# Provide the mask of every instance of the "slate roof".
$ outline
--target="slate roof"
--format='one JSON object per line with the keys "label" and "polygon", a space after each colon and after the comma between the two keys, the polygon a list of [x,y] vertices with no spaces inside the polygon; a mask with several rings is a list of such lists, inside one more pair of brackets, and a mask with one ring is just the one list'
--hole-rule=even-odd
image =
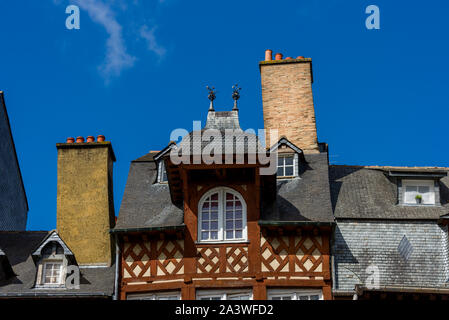
{"label": "slate roof", "polygon": [[268,203],[262,202],[261,211],[261,222],[273,221],[330,222],[334,222],[329,191],[328,162],[327,153],[321,153],[319,154],[305,154],[306,165],[306,169],[298,178],[282,180],[277,180],[277,187],[278,193],[275,201]]}
{"label": "slate roof", "polygon": [[162,183],[156,183],[157,177],[157,169],[155,161],[143,161],[139,158],[131,163],[130,169],[118,219],[114,230],[155,228],[168,227],[176,227],[183,226],[183,208],[172,204],[168,184]]}
{"label": "slate roof", "polygon": [[[168,183],[156,183],[157,177],[157,170],[155,161],[142,161],[151,157],[144,156],[131,163],[129,174],[117,222],[114,231],[134,231],[150,229],[184,227],[182,207],[174,205],[171,201]],[[305,222],[314,223],[318,222],[333,223],[333,218],[329,190],[327,159],[326,152],[319,154],[310,154],[305,156],[307,163],[307,168],[300,178],[285,180],[279,180],[277,184],[278,194],[277,199],[269,203],[262,203],[261,216],[261,223],[272,221]]]}
{"label": "slate roof", "polygon": [[[340,219],[346,218],[353,219],[439,219],[439,217],[449,212],[449,177],[445,177],[440,180],[440,186],[441,206],[409,206],[397,205],[397,184],[393,179],[388,177],[388,172],[393,171],[409,171],[432,172],[431,168],[364,167],[358,166],[348,166],[330,165],[329,172],[331,195],[335,218]],[[436,168],[440,171],[444,169]],[[449,170],[445,168],[446,172]]]}
{"label": "slate roof", "polygon": [[221,154],[238,154],[255,153],[266,150],[261,144],[256,134],[243,131],[240,127],[237,109],[232,111],[226,111],[218,112],[209,110],[205,127],[200,130],[195,130],[186,135],[176,147],[189,151],[189,154],[201,154],[205,149],[210,152],[212,150],[221,152]]}
{"label": "slate roof", "polygon": [[[132,160],[118,219],[113,232],[147,230],[162,228],[178,228],[184,226],[182,205],[174,205],[171,200],[168,184],[157,183],[157,167],[155,162],[156,152],[151,152],[133,161]],[[327,153],[306,155],[306,169],[299,178],[279,181],[277,186],[278,192],[276,200],[262,203],[261,216],[261,223],[267,223],[275,221],[312,223],[321,222],[330,223],[334,222],[329,192],[328,167]],[[256,135],[241,131],[238,119],[238,111],[234,110],[227,112],[209,111],[207,122],[201,133],[207,130],[215,130],[221,137],[220,145],[224,154],[226,145],[233,144],[234,150],[241,150],[245,153],[254,149],[251,145],[258,144],[260,149],[265,150],[260,144]],[[185,147],[190,148],[191,152],[200,153],[210,142],[198,141],[198,151],[192,147],[192,137],[197,130],[188,134],[176,147]],[[237,139],[224,142],[229,137],[226,130],[231,130]]]}
{"label": "slate roof", "polygon": [[214,111],[209,111],[207,117],[206,126],[205,124],[205,129],[241,129],[239,122],[238,111],[235,110],[231,111],[224,111],[220,112]]}
{"label": "slate roof", "polygon": [[20,231],[18,232],[0,232],[0,245],[8,259],[16,276],[0,282],[0,297],[44,297],[48,295],[52,297],[84,297],[109,297],[113,295],[114,284],[115,266],[104,268],[80,268],[81,274],[80,285],[80,289],[33,289],[35,283],[37,268],[31,255],[39,246],[49,233],[45,231]]}

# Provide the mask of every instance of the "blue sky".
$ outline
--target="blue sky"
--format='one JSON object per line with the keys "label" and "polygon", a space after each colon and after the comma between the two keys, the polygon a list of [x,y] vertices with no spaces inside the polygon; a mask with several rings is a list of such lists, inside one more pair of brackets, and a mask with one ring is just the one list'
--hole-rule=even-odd
{"label": "blue sky", "polygon": [[[313,58],[314,83],[313,87],[319,140],[329,144],[331,164],[449,166],[447,125],[449,117],[449,49],[447,15],[449,5],[447,1],[380,1],[347,1],[325,0],[293,1],[225,1],[137,0],[133,1],[79,0],[75,1],[53,0],[0,1],[1,68],[0,88],[4,93],[29,203],[28,230],[45,230],[56,226],[56,187],[57,155],[55,143],[65,141],[66,137],[104,134],[112,143],[117,159],[114,170],[114,194],[117,215],[126,182],[130,161],[152,150],[159,150],[167,144],[171,131],[176,128],[192,129],[192,120],[205,121],[208,105],[206,85],[217,87],[216,110],[227,110],[232,106],[231,87],[237,81],[242,88],[239,104],[242,128],[263,128],[260,80],[258,61],[263,60],[265,48],[295,57],[300,55]],[[80,6],[80,30],[67,30],[65,9],[70,3]],[[367,30],[365,8],[372,3],[380,8],[380,30]]]}

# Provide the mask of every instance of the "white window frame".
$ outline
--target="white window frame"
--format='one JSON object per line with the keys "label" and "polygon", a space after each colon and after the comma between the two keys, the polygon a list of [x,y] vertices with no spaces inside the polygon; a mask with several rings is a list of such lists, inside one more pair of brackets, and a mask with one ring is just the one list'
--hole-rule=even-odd
{"label": "white window frame", "polygon": [[[43,261],[42,265],[41,284],[43,286],[49,287],[54,286],[60,286],[64,284],[65,273],[64,266],[64,261],[62,260],[57,259],[53,260],[47,260]],[[59,281],[56,283],[47,283],[46,280],[46,275],[47,265],[50,264],[60,264],[60,268]]]}
{"label": "white window frame", "polygon": [[252,289],[248,289],[247,288],[243,289],[221,290],[197,290],[196,295],[196,300],[200,300],[203,298],[219,297],[221,301],[222,300],[233,300],[231,296],[242,295],[247,295],[249,296],[249,300],[253,300],[253,294]]}
{"label": "white window frame", "polygon": [[[292,157],[293,169],[293,175],[289,176],[283,175],[281,176],[277,175],[277,178],[280,179],[286,179],[293,178],[298,176],[298,155],[297,153],[291,154],[293,153],[278,153],[277,155],[278,159],[277,164],[277,171],[279,167],[279,158],[281,158]],[[284,163],[283,170],[285,174],[285,164]]]}
{"label": "white window frame", "polygon": [[[246,203],[243,198],[241,194],[233,189],[226,187],[218,187],[210,190],[203,195],[200,200],[198,204],[198,216],[197,235],[197,239],[198,243],[214,243],[221,242],[219,243],[227,242],[234,243],[243,242],[247,242],[247,208]],[[225,239],[225,210],[223,206],[224,202],[226,202],[225,195],[227,191],[232,194],[238,198],[242,205],[242,238],[234,239]],[[218,193],[218,239],[209,239],[203,240],[201,239],[202,221],[202,209],[204,201],[210,196],[215,193]]]}
{"label": "white window frame", "polygon": [[168,300],[166,299],[162,299],[160,298],[169,297],[176,297],[176,299],[170,299],[173,300],[181,300],[181,292],[179,291],[169,291],[165,292],[161,292],[143,293],[131,294],[127,295],[127,300]]}
{"label": "white window frame", "polygon": [[268,300],[273,300],[273,298],[277,297],[281,297],[290,296],[292,301],[293,300],[299,300],[298,297],[301,296],[308,296],[317,295],[319,296],[319,300],[323,300],[323,296],[322,291],[321,289],[309,289],[293,288],[291,289],[267,289],[267,296]]}
{"label": "white window frame", "polygon": [[[406,179],[402,180],[402,203],[405,205],[413,205],[420,206],[431,205],[435,205],[436,203],[435,184],[434,180],[411,180]],[[430,203],[421,203],[419,204],[415,202],[417,201],[407,202],[406,199],[406,188],[407,186],[411,186],[416,187],[424,186],[429,187],[430,198]]]}
{"label": "white window frame", "polygon": [[[158,177],[157,179],[159,183],[168,183],[168,178],[165,167],[165,164],[163,160],[159,160],[157,164],[158,168]],[[163,180],[163,172],[165,169],[165,175],[166,173],[167,180]]]}

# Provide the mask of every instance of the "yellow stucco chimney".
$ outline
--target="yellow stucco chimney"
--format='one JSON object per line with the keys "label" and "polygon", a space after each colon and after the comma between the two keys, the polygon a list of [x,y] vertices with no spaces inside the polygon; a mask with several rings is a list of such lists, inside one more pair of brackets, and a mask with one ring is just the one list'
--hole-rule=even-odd
{"label": "yellow stucco chimney", "polygon": [[113,244],[109,230],[114,226],[115,220],[112,183],[113,165],[115,158],[111,143],[104,140],[104,136],[99,135],[96,142],[93,136],[88,137],[85,143],[83,137],[73,138],[68,138],[66,143],[60,143],[56,144],[58,152],[57,208],[57,230],[60,236],[70,248],[75,255],[78,265],[99,265],[110,266],[113,258]]}

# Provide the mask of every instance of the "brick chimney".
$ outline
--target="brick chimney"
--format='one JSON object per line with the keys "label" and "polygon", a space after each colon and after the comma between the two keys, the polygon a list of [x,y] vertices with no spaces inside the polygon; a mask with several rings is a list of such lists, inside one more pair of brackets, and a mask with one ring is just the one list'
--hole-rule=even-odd
{"label": "brick chimney", "polygon": [[58,157],[57,202],[57,231],[73,252],[79,265],[87,265],[110,266],[113,258],[113,247],[112,238],[108,231],[114,226],[115,217],[113,200],[112,177],[115,156],[110,142],[104,141],[104,136],[98,136],[96,143],[90,135],[85,143],[83,137],[77,137],[75,144],[74,138],[68,138],[66,143],[57,143]]}
{"label": "brick chimney", "polygon": [[[312,71],[312,62],[310,58],[298,57],[295,60],[290,57],[283,59],[283,55],[279,53],[275,55],[275,60],[272,61],[271,50],[267,50],[265,54],[265,61],[261,61],[259,64],[261,76],[264,126],[267,130],[274,129],[278,130],[279,137],[284,136],[294,144],[300,148],[306,153],[319,153],[316,126],[312,90],[312,84],[313,80]],[[275,143],[267,141],[267,147]],[[267,139],[269,136],[269,130],[267,135]]]}

